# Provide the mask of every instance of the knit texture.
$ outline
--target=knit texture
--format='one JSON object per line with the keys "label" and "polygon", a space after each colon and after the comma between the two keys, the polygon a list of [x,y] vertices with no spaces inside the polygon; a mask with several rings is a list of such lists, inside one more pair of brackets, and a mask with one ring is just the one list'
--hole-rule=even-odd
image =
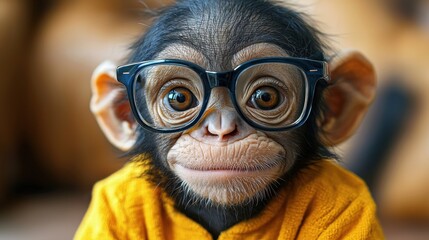
{"label": "knit texture", "polygon": [[[382,230],[376,216],[376,208],[371,196],[364,182],[353,174],[345,170],[332,161],[325,160],[302,170],[292,182],[282,189],[278,195],[273,199],[259,215],[249,220],[237,224],[221,233],[218,239],[330,239],[384,239]],[[135,163],[129,163],[116,173],[95,185],[90,206],[75,236],[75,240],[84,239],[126,239],[130,240],[139,239],[149,239],[153,240],[168,239],[212,239],[211,235],[201,226],[175,209],[173,201],[159,188],[155,187],[141,176],[143,171],[142,166]]]}

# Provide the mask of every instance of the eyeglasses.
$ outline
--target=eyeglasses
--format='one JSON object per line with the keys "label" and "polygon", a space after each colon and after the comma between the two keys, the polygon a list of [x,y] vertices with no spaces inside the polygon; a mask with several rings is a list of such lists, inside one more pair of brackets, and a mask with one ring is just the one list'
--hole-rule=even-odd
{"label": "eyeglasses", "polygon": [[315,88],[319,80],[329,81],[327,62],[299,58],[271,57],[267,58],[254,59],[237,66],[234,70],[225,72],[215,72],[209,71],[191,62],[173,59],[161,60],[153,60],[125,65],[117,68],[117,75],[118,81],[125,85],[133,114],[140,125],[149,130],[157,132],[168,133],[183,131],[192,127],[200,120],[206,110],[210,98],[211,90],[216,87],[228,87],[231,100],[240,117],[252,127],[266,131],[283,131],[298,127],[304,124],[310,114]]}

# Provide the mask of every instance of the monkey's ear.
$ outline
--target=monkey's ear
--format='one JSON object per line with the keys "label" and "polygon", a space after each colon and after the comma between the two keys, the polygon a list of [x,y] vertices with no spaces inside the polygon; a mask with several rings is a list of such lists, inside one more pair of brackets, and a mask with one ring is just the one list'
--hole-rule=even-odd
{"label": "monkey's ear", "polygon": [[136,143],[136,123],[131,112],[129,103],[126,99],[126,93],[125,89],[116,79],[116,65],[111,62],[107,61],[99,65],[95,70],[92,76],[91,83],[92,96],[90,104],[90,108],[102,130],[108,139],[114,146],[123,151],[128,151]]}
{"label": "monkey's ear", "polygon": [[349,51],[338,55],[332,59],[329,63],[331,79],[331,84],[325,91],[323,96],[325,100],[327,109],[324,113],[324,119],[320,126],[322,130],[321,134],[321,138],[324,144],[328,146],[333,146],[338,144],[349,138],[356,130],[373,100],[374,100],[376,87],[376,75],[373,65],[360,53],[353,51]]}

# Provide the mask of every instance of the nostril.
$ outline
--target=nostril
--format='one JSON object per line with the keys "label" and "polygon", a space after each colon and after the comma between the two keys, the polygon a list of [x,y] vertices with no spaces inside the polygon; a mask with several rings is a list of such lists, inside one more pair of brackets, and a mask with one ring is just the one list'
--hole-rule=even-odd
{"label": "nostril", "polygon": [[239,134],[237,127],[236,125],[232,130],[223,132],[223,134],[219,134],[219,139],[225,141],[229,140],[230,139]]}
{"label": "nostril", "polygon": [[206,131],[206,135],[216,137],[214,136],[218,136],[218,134],[214,133],[213,133],[210,131],[208,126],[207,125],[206,129],[205,133]]}
{"label": "nostril", "polygon": [[223,136],[226,137],[227,136],[232,137],[238,135],[238,131],[237,126],[236,126],[233,131]]}

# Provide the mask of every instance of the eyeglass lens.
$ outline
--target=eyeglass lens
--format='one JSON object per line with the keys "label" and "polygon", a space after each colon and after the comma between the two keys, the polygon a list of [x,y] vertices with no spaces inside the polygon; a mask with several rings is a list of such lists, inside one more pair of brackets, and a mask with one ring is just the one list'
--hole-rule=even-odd
{"label": "eyeglass lens", "polygon": [[304,109],[307,89],[305,75],[301,69],[293,65],[284,63],[264,63],[262,64],[254,65],[241,73],[238,77],[236,83],[235,97],[238,105],[244,117],[257,124],[267,128],[280,128],[289,126],[299,119]]}

